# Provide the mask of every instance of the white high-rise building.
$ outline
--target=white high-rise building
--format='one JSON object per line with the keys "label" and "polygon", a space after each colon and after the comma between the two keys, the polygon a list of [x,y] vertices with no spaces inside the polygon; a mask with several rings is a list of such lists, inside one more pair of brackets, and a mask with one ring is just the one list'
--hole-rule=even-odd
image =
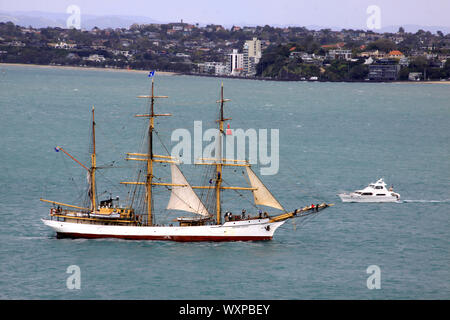
{"label": "white high-rise building", "polygon": [[244,58],[242,53],[238,53],[238,49],[233,49],[233,52],[230,54],[228,54],[227,64],[227,68],[228,72],[232,75],[239,75],[241,74],[243,70],[243,66]]}

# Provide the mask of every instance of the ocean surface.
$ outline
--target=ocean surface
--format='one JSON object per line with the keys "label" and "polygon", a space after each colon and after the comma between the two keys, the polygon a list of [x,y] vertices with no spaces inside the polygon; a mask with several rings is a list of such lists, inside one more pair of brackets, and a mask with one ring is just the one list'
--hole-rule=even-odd
{"label": "ocean surface", "polygon": [[[325,201],[336,205],[307,220],[290,220],[277,230],[272,241],[263,242],[199,243],[182,243],[158,241],[92,240],[57,239],[54,232],[42,224],[41,219],[48,216],[50,205],[39,201],[40,197],[67,203],[80,203],[85,196],[86,171],[54,147],[60,146],[89,166],[91,108],[95,107],[98,164],[111,168],[98,171],[98,189],[99,198],[118,197],[125,202],[130,188],[118,182],[136,179],[135,163],[125,162],[126,152],[141,152],[146,121],[133,115],[147,113],[146,101],[135,96],[149,93],[151,80],[143,73],[64,69],[0,65],[0,205],[0,299],[450,299],[450,86],[442,84],[348,83],[277,82],[160,75],[155,76],[156,94],[170,96],[157,102],[156,113],[172,113],[173,117],[159,117],[156,123],[158,134],[154,143],[163,142],[169,151],[177,144],[170,139],[175,129],[184,129],[194,133],[194,121],[201,121],[203,132],[216,126],[220,83],[224,83],[225,97],[233,100],[225,105],[225,118],[231,118],[230,129],[267,129],[271,146],[270,131],[279,130],[279,169],[275,175],[260,175],[261,162],[255,165],[255,171],[287,210]],[[401,195],[402,203],[369,204],[342,203],[336,193],[362,188],[382,177]],[[224,195],[223,208],[235,212],[245,208],[250,215],[256,213],[251,194],[231,192]],[[156,223],[168,223],[177,214],[164,211],[169,194],[163,189],[155,194]],[[205,183],[202,166],[184,165],[186,177],[195,184]],[[368,289],[368,266],[377,265],[380,271],[380,289]],[[77,265],[80,271],[80,289],[70,289],[68,266]],[[223,174],[230,185],[246,185],[239,168]],[[166,181],[170,175],[167,167],[162,167],[157,177]]]}

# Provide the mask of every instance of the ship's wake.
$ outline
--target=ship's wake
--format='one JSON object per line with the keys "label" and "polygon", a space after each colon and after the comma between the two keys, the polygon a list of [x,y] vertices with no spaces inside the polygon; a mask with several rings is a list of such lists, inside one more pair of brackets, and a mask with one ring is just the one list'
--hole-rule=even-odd
{"label": "ship's wake", "polygon": [[407,199],[400,201],[403,203],[450,203],[450,199],[440,200],[416,200]]}

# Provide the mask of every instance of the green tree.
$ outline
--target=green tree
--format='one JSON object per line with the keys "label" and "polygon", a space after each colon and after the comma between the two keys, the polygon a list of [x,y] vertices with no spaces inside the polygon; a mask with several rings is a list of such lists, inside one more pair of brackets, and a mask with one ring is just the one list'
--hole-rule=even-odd
{"label": "green tree", "polygon": [[428,63],[427,59],[423,56],[418,56],[411,60],[411,61],[409,65],[409,69],[413,72],[424,72],[425,67],[429,64]]}
{"label": "green tree", "polygon": [[444,65],[443,70],[445,74],[445,77],[450,78],[450,59],[447,59]]}
{"label": "green tree", "polygon": [[359,64],[352,67],[349,72],[349,79],[354,80],[364,80],[367,76],[369,72],[368,66],[363,64]]}
{"label": "green tree", "polygon": [[379,51],[388,52],[397,49],[397,47],[395,43],[388,39],[379,39],[375,41],[368,44],[367,48],[370,50],[381,50]]}
{"label": "green tree", "polygon": [[400,71],[399,72],[399,76],[398,74],[399,80],[408,80],[410,71],[408,67],[402,67]]}

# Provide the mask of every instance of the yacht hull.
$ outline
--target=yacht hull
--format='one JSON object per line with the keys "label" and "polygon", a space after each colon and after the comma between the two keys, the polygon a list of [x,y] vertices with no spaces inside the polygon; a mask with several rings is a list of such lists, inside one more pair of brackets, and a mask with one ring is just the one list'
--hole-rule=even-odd
{"label": "yacht hull", "polygon": [[382,198],[375,196],[366,196],[347,194],[338,194],[338,195],[342,201],[343,202],[349,202],[370,203],[383,203],[385,202],[390,203],[395,202],[399,202],[399,200],[397,197],[389,196],[385,196]]}
{"label": "yacht hull", "polygon": [[122,226],[91,224],[76,223],[53,220],[42,219],[43,223],[54,230],[57,234],[57,238],[90,238],[94,239],[103,238],[114,238],[132,240],[161,240],[187,242],[208,241],[248,241],[271,240],[277,228],[282,225],[285,221],[271,222],[267,219],[246,220],[233,222],[227,222],[222,225],[186,226],[181,227],[177,226]]}

